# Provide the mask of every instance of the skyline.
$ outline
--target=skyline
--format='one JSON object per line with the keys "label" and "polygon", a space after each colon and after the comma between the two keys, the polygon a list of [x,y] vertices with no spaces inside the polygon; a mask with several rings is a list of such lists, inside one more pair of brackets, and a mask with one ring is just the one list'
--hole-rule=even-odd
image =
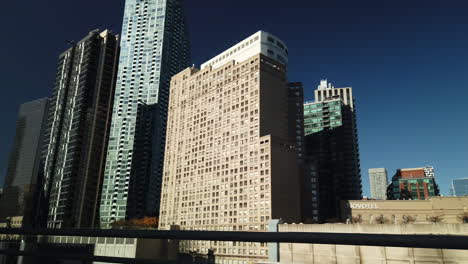
{"label": "skyline", "polygon": [[[352,87],[356,100],[361,156],[361,169],[365,195],[369,195],[367,168],[387,167],[391,178],[397,168],[427,166],[435,166],[436,178],[443,194],[447,194],[452,179],[467,177],[468,124],[456,120],[462,120],[464,99],[467,95],[468,78],[465,73],[467,69],[468,52],[462,48],[468,44],[468,37],[466,33],[467,18],[462,17],[463,8],[439,6],[426,2],[424,7],[417,9],[419,15],[413,16],[418,4],[406,3],[406,9],[390,9],[400,15],[391,14],[382,7],[353,8],[345,3],[336,9],[325,3],[307,4],[296,1],[290,3],[301,5],[291,9],[292,16],[281,16],[283,9],[274,5],[263,18],[256,15],[266,1],[249,2],[250,10],[241,9],[245,0],[229,4],[224,12],[214,12],[227,4],[210,1],[199,3],[185,1],[192,46],[193,63],[198,65],[260,29],[271,32],[285,41],[290,51],[289,80],[304,82],[306,100],[312,99],[314,90],[322,78],[326,78],[338,87]],[[2,97],[0,103],[0,116],[4,122],[5,129],[0,133],[0,184],[3,185],[8,157],[12,144],[18,107],[21,103],[51,94],[57,55],[66,48],[65,39],[77,40],[91,30],[109,28],[119,34],[123,12],[123,1],[113,6],[106,6],[110,14],[103,15],[98,9],[106,4],[87,1],[80,1],[77,13],[86,13],[89,21],[74,21],[76,14],[57,14],[57,19],[71,17],[66,22],[56,25],[54,19],[46,18],[42,21],[36,21],[43,8],[39,3],[33,3],[23,10],[24,21],[18,21],[18,26],[23,28],[21,36],[7,28],[7,34],[11,33],[12,43],[0,43],[4,62],[0,67],[5,86],[11,94]],[[1,20],[16,13],[15,8],[24,7],[24,3],[6,3],[10,12],[1,16]],[[245,12],[241,23],[235,24],[230,22],[240,11]],[[65,10],[69,8],[67,4],[55,0],[50,4]],[[43,44],[32,49],[26,40],[31,38]],[[317,16],[308,17],[308,10],[316,10]],[[303,35],[301,29],[309,29],[311,34]],[[18,78],[21,73],[27,73],[30,78]],[[93,5],[96,10],[86,10]],[[292,23],[283,23],[287,19]]]}

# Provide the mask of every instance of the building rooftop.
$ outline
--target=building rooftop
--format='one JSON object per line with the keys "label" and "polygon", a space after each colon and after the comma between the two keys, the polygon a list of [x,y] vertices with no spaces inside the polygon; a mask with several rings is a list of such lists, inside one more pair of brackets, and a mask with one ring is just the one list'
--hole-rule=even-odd
{"label": "building rooftop", "polygon": [[259,53],[276,60],[286,65],[288,64],[288,50],[284,42],[272,34],[260,30],[254,34],[234,45],[201,65],[201,69],[211,66],[217,68],[231,61],[241,62]]}
{"label": "building rooftop", "polygon": [[402,171],[407,171],[418,170],[422,170],[426,167],[421,167],[417,168],[409,168],[399,169]]}

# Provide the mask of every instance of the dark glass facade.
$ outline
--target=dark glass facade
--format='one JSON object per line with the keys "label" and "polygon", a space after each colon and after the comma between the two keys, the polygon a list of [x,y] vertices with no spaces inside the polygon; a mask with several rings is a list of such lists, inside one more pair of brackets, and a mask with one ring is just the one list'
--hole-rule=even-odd
{"label": "dark glass facade", "polygon": [[45,98],[25,103],[20,106],[16,127],[16,133],[14,141],[4,185],[3,192],[0,201],[0,221],[5,221],[7,217],[23,216],[23,227],[29,227],[34,226],[37,209],[37,198],[39,190],[38,183],[40,180],[40,150],[42,145],[43,129],[44,120],[47,110],[48,100]]}
{"label": "dark glass facade", "polygon": [[324,98],[318,102],[304,104],[305,157],[305,182],[303,186],[306,195],[303,200],[306,204],[304,216],[307,222],[331,222],[340,220],[340,201],[345,200],[361,200],[362,194],[359,155],[355,114],[352,108],[344,103],[339,96]]}
{"label": "dark glass facade", "polygon": [[96,30],[91,32],[83,39],[71,47],[59,56],[55,85],[51,99],[45,135],[46,144],[43,150],[44,173],[45,179],[43,191],[44,202],[42,206],[47,212],[47,226],[53,228],[76,227],[95,227],[98,223],[98,215],[100,191],[102,186],[102,177],[104,173],[105,160],[112,110],[118,60],[118,37],[107,30],[102,32]]}
{"label": "dark glass facade", "polygon": [[453,179],[452,181],[451,194],[454,196],[468,196],[468,178],[462,178],[460,179]]}
{"label": "dark glass facade", "polygon": [[300,82],[289,82],[288,85],[288,104],[289,108],[288,110],[289,116],[288,120],[289,122],[288,126],[289,130],[290,141],[295,145],[296,150],[298,154],[299,161],[302,162],[303,157],[304,145],[304,111],[303,107],[304,97],[304,93],[303,84]]}

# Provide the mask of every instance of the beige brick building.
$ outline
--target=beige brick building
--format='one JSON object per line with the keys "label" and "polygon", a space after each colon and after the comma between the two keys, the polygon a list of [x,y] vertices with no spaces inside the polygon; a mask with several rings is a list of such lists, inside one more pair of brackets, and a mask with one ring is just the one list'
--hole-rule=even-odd
{"label": "beige brick building", "polygon": [[[168,229],[171,224],[175,224],[186,230],[259,231],[267,231],[268,220],[281,218],[287,221],[300,221],[299,178],[297,168],[298,157],[293,137],[288,127],[288,116],[293,114],[288,112],[288,88],[286,64],[287,49],[276,37],[260,31],[204,64],[201,70],[189,68],[174,76],[171,81],[165,158],[160,219],[160,229]],[[228,263],[242,263],[246,260],[266,260],[268,252],[266,244],[230,242],[182,242],[181,251],[196,250],[200,253],[207,253],[208,248],[214,248],[218,261]]]}

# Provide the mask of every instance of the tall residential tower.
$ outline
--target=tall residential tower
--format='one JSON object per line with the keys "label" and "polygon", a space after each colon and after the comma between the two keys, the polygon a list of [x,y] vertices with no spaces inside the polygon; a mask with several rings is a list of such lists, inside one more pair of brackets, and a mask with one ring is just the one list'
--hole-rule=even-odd
{"label": "tall residential tower", "polygon": [[336,88],[323,79],[315,92],[315,102],[308,102],[304,104],[305,157],[306,163],[305,180],[307,184],[303,186],[307,195],[303,202],[309,203],[309,210],[304,212],[304,217],[307,222],[320,222],[335,221],[340,218],[340,200],[361,200],[362,190],[356,117],[352,87]]}
{"label": "tall residential tower", "polygon": [[384,200],[386,199],[386,193],[388,184],[388,180],[387,171],[385,168],[372,168],[368,170],[369,176],[370,185],[371,197],[375,199]]}
{"label": "tall residential tower", "polygon": [[126,0],[124,17],[122,29],[121,50],[112,121],[101,202],[100,217],[102,227],[107,227],[114,221],[126,218],[133,218],[158,215],[159,211],[161,180],[162,175],[170,78],[175,74],[188,66],[190,59],[190,50],[189,39],[183,13],[182,0]]}
{"label": "tall residential tower", "polygon": [[[290,139],[297,133],[289,128],[290,118],[296,119],[297,112],[288,110],[292,100],[287,79],[287,49],[283,42],[269,33],[260,31],[205,63],[199,69],[189,68],[172,77],[169,109],[160,221],[160,228],[167,229],[173,224],[179,225],[184,230],[263,231],[267,231],[269,219],[281,219],[291,222],[300,221],[300,199],[298,165],[298,153],[295,141]],[[197,250],[201,253],[207,253],[209,248],[216,249],[217,258],[242,260],[255,258],[266,260],[267,249],[265,244],[240,242],[184,242],[182,250]],[[293,85],[300,90],[300,84]]]}
{"label": "tall residential tower", "polygon": [[73,45],[59,56],[55,86],[50,102],[50,106],[45,134],[46,145],[43,151],[44,171],[45,179],[43,193],[45,198],[41,207],[48,208],[47,224],[48,228],[74,228],[95,227],[98,223],[99,200],[105,161],[116,76],[118,57],[118,37],[107,30],[102,32],[94,30],[83,39]]}
{"label": "tall residential tower", "polygon": [[16,125],[16,133],[10,158],[2,196],[0,198],[0,222],[4,221],[9,217],[23,217],[23,227],[34,227],[37,208],[37,202],[40,186],[37,185],[40,181],[40,151],[42,146],[42,142],[44,127],[44,122],[47,111],[48,99],[44,98],[21,104]]}

